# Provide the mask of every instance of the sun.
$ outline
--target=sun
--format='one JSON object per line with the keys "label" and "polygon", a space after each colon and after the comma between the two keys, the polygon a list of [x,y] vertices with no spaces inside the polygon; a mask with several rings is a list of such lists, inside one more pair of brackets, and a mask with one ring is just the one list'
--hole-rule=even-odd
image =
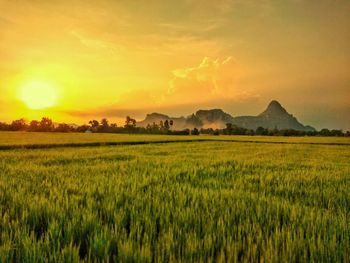
{"label": "sun", "polygon": [[19,97],[27,106],[28,108],[33,109],[43,109],[55,106],[57,102],[58,96],[57,88],[52,84],[48,82],[40,81],[28,81],[20,88]]}

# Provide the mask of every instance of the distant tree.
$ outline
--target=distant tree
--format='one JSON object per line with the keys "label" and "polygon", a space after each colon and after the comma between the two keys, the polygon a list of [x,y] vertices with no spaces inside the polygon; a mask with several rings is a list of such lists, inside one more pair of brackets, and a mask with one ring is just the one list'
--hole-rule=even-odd
{"label": "distant tree", "polygon": [[254,130],[250,129],[248,129],[245,131],[245,135],[251,136],[255,135],[255,134]]}
{"label": "distant tree", "polygon": [[342,130],[337,130],[333,129],[332,131],[331,129],[331,136],[341,137],[345,135],[344,134]]}
{"label": "distant tree", "polygon": [[180,135],[189,135],[190,134],[190,130],[189,129],[185,129],[185,130],[180,131]]}
{"label": "distant tree", "polygon": [[80,125],[82,126],[78,126],[76,129],[77,132],[85,132],[89,130],[90,128],[90,126],[86,125]]}
{"label": "distant tree", "polygon": [[136,120],[132,118],[129,116],[126,117],[125,125],[124,127],[128,129],[131,129],[136,127]]}
{"label": "distant tree", "polygon": [[0,122],[0,130],[2,131],[6,131],[10,130],[10,129],[8,124],[4,122]]}
{"label": "distant tree", "polygon": [[201,134],[206,134],[213,135],[214,134],[214,130],[211,128],[206,128],[208,129],[201,128],[200,131]]}
{"label": "distant tree", "polygon": [[118,128],[117,124],[115,123],[111,123],[109,127],[109,132],[113,133],[117,133],[119,129]]}
{"label": "distant tree", "polygon": [[93,132],[97,132],[98,131],[99,123],[97,120],[90,120],[89,122],[90,126],[90,130]]}
{"label": "distant tree", "polygon": [[25,130],[27,126],[26,122],[23,118],[21,119],[12,121],[11,125],[10,126],[10,130],[15,131],[21,131]]}
{"label": "distant tree", "polygon": [[90,120],[89,123],[92,128],[97,128],[99,126],[99,122],[96,120]]}
{"label": "distant tree", "polygon": [[161,119],[159,123],[160,130],[164,130],[164,123]]}
{"label": "distant tree", "polygon": [[54,130],[56,132],[63,132],[65,133],[70,132],[75,130],[69,125],[64,123],[60,123]]}
{"label": "distant tree", "polygon": [[109,127],[109,123],[107,119],[105,118],[103,118],[100,123],[102,123],[100,124],[104,127]]}
{"label": "distant tree", "polygon": [[167,132],[170,128],[169,121],[167,120],[165,120],[164,124],[164,128]]}
{"label": "distant tree", "polygon": [[319,133],[318,132],[313,130],[314,131],[309,130],[311,131],[307,131],[306,134],[308,136],[315,136]]}
{"label": "distant tree", "polygon": [[222,130],[222,133],[228,135],[246,135],[247,133],[247,129],[245,128],[239,127],[236,125],[231,124],[233,123],[227,123],[226,126],[226,128]]}
{"label": "distant tree", "polygon": [[160,128],[159,124],[158,126],[154,121],[153,124],[152,123],[150,133],[155,134],[159,134],[161,129]]}
{"label": "distant tree", "polygon": [[41,131],[45,132],[49,132],[53,130],[54,129],[54,125],[52,120],[50,118],[44,117],[43,117],[40,122],[39,129]]}
{"label": "distant tree", "polygon": [[191,135],[199,135],[199,130],[196,128],[195,128],[191,131]]}
{"label": "distant tree", "polygon": [[226,129],[223,130],[224,134],[231,135],[229,134],[233,134],[233,124],[231,123],[226,123]]}
{"label": "distant tree", "polygon": [[257,128],[255,132],[256,135],[267,135],[268,134],[268,130],[260,126],[260,127]]}
{"label": "distant tree", "polygon": [[322,136],[331,136],[331,131],[329,129],[323,128],[325,129],[323,129],[318,133]]}
{"label": "distant tree", "polygon": [[298,131],[293,129],[282,129],[279,131],[279,135],[286,136],[297,136],[301,135],[301,132]]}
{"label": "distant tree", "polygon": [[36,120],[32,120],[29,125],[29,131],[33,131],[34,132],[39,130],[40,126],[40,122]]}
{"label": "distant tree", "polygon": [[276,126],[272,129],[268,129],[267,135],[272,136],[276,136],[280,135],[280,131],[276,128],[278,127]]}
{"label": "distant tree", "polygon": [[99,126],[98,127],[98,131],[101,132],[109,132],[109,123],[107,119],[105,118],[104,117],[101,121]]}

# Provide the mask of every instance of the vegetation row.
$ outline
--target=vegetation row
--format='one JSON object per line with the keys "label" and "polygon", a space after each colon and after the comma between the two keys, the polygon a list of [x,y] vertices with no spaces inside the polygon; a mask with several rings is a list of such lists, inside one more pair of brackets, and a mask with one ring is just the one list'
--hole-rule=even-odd
{"label": "vegetation row", "polygon": [[126,116],[125,126],[119,126],[115,123],[111,123],[105,118],[100,121],[95,120],[91,120],[88,125],[83,125],[79,126],[62,123],[55,124],[50,118],[43,117],[40,121],[33,120],[28,123],[25,119],[14,120],[9,124],[4,122],[0,122],[0,131],[17,131],[40,132],[84,132],[107,133],[147,134],[187,135],[197,135],[201,134],[216,135],[243,135],[288,136],[334,136],[339,137],[350,136],[350,131],[343,132],[345,131],[335,129],[331,130],[325,128],[319,131],[302,131],[291,129],[277,129],[279,128],[270,129],[262,127],[259,127],[255,130],[239,127],[231,123],[227,123],[224,129],[203,128],[199,129],[198,128],[179,130],[172,129],[173,124],[173,120],[160,121],[159,125],[158,123],[149,124],[145,127],[138,127],[136,124],[136,120]]}

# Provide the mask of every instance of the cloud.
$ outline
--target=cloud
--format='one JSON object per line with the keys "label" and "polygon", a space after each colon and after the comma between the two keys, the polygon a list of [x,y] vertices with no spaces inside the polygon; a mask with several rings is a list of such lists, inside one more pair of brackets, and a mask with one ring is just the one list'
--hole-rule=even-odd
{"label": "cloud", "polygon": [[198,66],[176,69],[171,72],[173,76],[169,83],[167,94],[167,96],[171,97],[176,100],[184,102],[190,102],[194,100],[198,102],[208,101],[220,98],[236,98],[243,95],[245,91],[240,90],[238,86],[238,80],[243,76],[243,71],[237,61],[231,56],[221,59],[223,60],[204,57]]}
{"label": "cloud", "polygon": [[114,54],[117,53],[119,46],[117,49],[116,45],[104,40],[98,39],[95,37],[89,37],[82,34],[74,30],[72,30],[71,29],[70,34],[75,37],[79,40],[81,44],[89,48],[97,50],[105,50],[109,52],[110,54]]}

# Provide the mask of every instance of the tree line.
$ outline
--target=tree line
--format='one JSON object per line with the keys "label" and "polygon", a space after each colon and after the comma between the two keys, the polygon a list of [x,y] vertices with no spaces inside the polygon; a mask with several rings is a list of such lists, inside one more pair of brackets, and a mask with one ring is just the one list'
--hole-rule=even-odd
{"label": "tree line", "polygon": [[0,122],[0,131],[16,131],[39,132],[78,132],[101,133],[116,133],[139,134],[157,134],[180,135],[197,135],[201,134],[214,135],[252,135],[275,136],[334,136],[339,137],[350,136],[350,131],[343,132],[345,131],[333,129],[331,130],[325,128],[318,131],[302,131],[291,129],[270,129],[262,127],[258,127],[256,130],[239,127],[231,123],[227,123],[225,129],[199,128],[177,130],[173,129],[173,120],[167,120],[156,123],[149,124],[145,127],[140,127],[136,126],[136,120],[127,115],[124,126],[119,126],[115,123],[110,123],[105,117],[100,121],[96,120],[92,120],[81,126],[62,123],[55,124],[50,118],[44,117],[40,120],[33,120],[29,122],[22,118],[22,119],[15,120],[10,123]]}

